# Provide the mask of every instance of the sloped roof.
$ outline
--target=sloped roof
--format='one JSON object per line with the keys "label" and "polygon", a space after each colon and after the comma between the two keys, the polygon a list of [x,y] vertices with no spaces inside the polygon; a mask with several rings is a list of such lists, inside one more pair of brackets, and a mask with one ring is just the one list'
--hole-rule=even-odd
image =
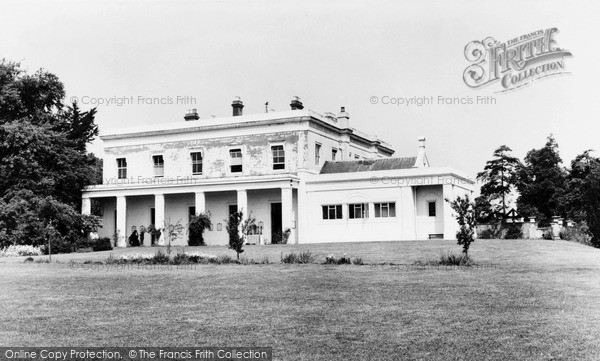
{"label": "sloped roof", "polygon": [[343,173],[348,173],[372,171],[385,170],[406,169],[415,167],[416,157],[403,157],[401,158],[394,158],[372,159],[363,160],[341,161],[326,161],[321,169],[320,174]]}

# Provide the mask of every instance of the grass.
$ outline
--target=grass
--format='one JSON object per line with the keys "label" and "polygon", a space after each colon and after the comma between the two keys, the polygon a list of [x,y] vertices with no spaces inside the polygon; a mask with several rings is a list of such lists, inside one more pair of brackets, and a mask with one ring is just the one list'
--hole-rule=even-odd
{"label": "grass", "polygon": [[[268,258],[272,263],[257,265],[133,265],[83,265],[83,260],[106,259],[111,252],[115,257],[140,250],[120,250],[96,254],[52,256],[61,263],[23,263],[24,258],[0,258],[0,344],[7,346],[178,346],[203,345],[226,346],[273,346],[275,360],[403,360],[416,359],[439,360],[459,359],[472,360],[600,360],[600,250],[567,241],[479,240],[472,245],[470,256],[479,264],[491,264],[495,267],[399,267],[395,265],[411,265],[420,260],[433,259],[448,251],[460,252],[460,247],[449,241],[438,241],[317,245],[247,246],[243,256],[256,259]],[[331,253],[361,258],[367,265],[344,267],[319,264]],[[313,264],[279,264],[281,254],[309,252],[316,258]],[[203,247],[193,249],[210,255],[233,254],[224,247]],[[80,263],[67,263],[72,258]]]}

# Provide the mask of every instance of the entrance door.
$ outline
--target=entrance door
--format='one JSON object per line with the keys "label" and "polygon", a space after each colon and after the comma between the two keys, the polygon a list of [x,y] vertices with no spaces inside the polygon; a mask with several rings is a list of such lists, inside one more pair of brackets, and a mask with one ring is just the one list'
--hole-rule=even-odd
{"label": "entrance door", "polygon": [[282,235],[282,203],[271,203],[271,243],[280,243]]}
{"label": "entrance door", "polygon": [[[150,223],[151,225],[155,225],[155,208],[150,208]],[[151,245],[154,245],[155,241],[155,237],[153,233],[151,236]]]}

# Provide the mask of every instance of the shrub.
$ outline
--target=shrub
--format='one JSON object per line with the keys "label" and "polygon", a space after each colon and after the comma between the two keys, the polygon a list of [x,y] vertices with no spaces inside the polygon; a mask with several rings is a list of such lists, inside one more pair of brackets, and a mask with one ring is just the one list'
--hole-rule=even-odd
{"label": "shrub", "polygon": [[357,257],[352,260],[352,263],[355,265],[364,265],[362,258]]}
{"label": "shrub", "polygon": [[553,240],[553,237],[552,230],[553,229],[549,228],[545,230],[544,229],[542,236],[543,239],[548,240]]}
{"label": "shrub", "polygon": [[206,228],[210,228],[211,224],[210,213],[206,212],[207,213],[201,213],[192,216],[188,225],[189,233],[188,246],[204,246],[205,244],[203,237],[203,233]]}
{"label": "shrub", "polygon": [[[62,237],[53,237],[55,238],[51,240],[50,245],[50,250],[52,254],[65,253],[71,253],[73,250],[72,244]],[[49,252],[49,249],[46,245],[46,247],[44,247],[44,253],[46,256]]]}
{"label": "shrub", "polygon": [[154,256],[151,261],[155,264],[167,264],[170,262],[170,258],[169,255],[166,254],[159,250]]}
{"label": "shrub", "polygon": [[184,253],[177,253],[173,258],[172,263],[175,265],[186,264],[190,263],[190,257]]}
{"label": "shrub", "polygon": [[481,239],[495,239],[493,230],[488,228],[478,233],[478,238]]}
{"label": "shrub", "polygon": [[0,250],[0,256],[6,257],[17,256],[35,256],[42,255],[43,251],[41,246],[39,247],[28,245],[12,245],[4,249]]}
{"label": "shrub", "polygon": [[243,251],[244,238],[240,236],[240,224],[243,218],[243,212],[236,212],[231,214],[227,220],[226,227],[227,232],[229,237],[229,248],[235,251],[237,256],[238,261],[240,255]]}
{"label": "shrub", "polygon": [[215,260],[216,260],[218,256],[203,254],[204,253],[192,252],[190,253],[186,253],[186,254],[188,258],[191,263],[215,263],[210,261]]}
{"label": "shrub", "polygon": [[464,198],[458,197],[454,200],[446,199],[456,214],[455,217],[459,225],[459,229],[456,234],[457,244],[463,246],[463,252],[466,256],[471,243],[474,242],[475,229],[477,225],[475,210],[475,205],[466,194]]}
{"label": "shrub", "polygon": [[573,241],[584,244],[589,246],[593,246],[592,240],[592,236],[588,226],[587,226],[586,222],[582,222],[574,225],[573,227],[567,227],[560,232],[560,238],[566,240]]}
{"label": "shrub", "polygon": [[92,248],[94,252],[111,250],[113,249],[112,244],[110,238],[106,237],[102,237],[104,238],[99,238],[95,240],[92,244]]}
{"label": "shrub", "polygon": [[502,225],[500,221],[493,221],[495,222],[489,224],[487,228],[482,231],[478,233],[478,238],[481,239],[497,239],[501,238],[503,232]]}
{"label": "shrub", "polygon": [[314,260],[314,256],[312,255],[310,251],[304,251],[297,254],[293,252],[284,256],[282,252],[281,257],[281,263],[292,264],[305,264],[310,263]]}
{"label": "shrub", "polygon": [[332,264],[337,265],[346,264],[350,264],[352,263],[351,259],[344,254],[340,259],[336,258],[334,254],[327,255],[324,264]]}
{"label": "shrub", "polygon": [[506,227],[506,231],[504,237],[504,239],[518,239],[523,238],[522,228],[518,225],[513,224]]}
{"label": "shrub", "polygon": [[287,228],[283,231],[279,231],[274,234],[271,244],[287,244],[289,237],[291,233],[291,229]]}
{"label": "shrub", "polygon": [[442,253],[439,260],[438,265],[455,266],[469,266],[473,264],[472,259],[465,253],[457,255],[452,253],[448,252],[446,253]]}
{"label": "shrub", "polygon": [[34,261],[34,257],[33,259],[30,255],[30,257],[28,257],[23,261],[26,262],[32,262]]}
{"label": "shrub", "polygon": [[214,263],[220,264],[239,263],[239,260],[235,260],[228,255],[222,255],[215,258],[215,262]]}

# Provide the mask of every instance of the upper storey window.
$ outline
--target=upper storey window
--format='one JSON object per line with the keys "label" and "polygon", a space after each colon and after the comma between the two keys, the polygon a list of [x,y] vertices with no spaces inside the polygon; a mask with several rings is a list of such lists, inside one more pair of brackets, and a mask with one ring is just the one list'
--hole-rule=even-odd
{"label": "upper storey window", "polygon": [[203,170],[203,162],[202,153],[200,152],[192,152],[191,154],[191,158],[192,174],[195,175],[201,175]]}
{"label": "upper storey window", "polygon": [[126,179],[127,177],[127,163],[126,158],[119,158],[115,161],[117,161],[117,167],[118,175],[118,179]]}
{"label": "upper storey window", "polygon": [[278,170],[285,169],[285,153],[284,146],[282,145],[276,145],[271,147],[273,163],[273,170]]}
{"label": "upper storey window", "polygon": [[152,157],[153,159],[153,166],[154,176],[157,177],[163,177],[164,175],[164,159],[162,155],[156,155]]}
{"label": "upper storey window", "polygon": [[242,153],[241,149],[232,149],[228,152],[230,152],[230,172],[233,173],[238,173],[242,172],[243,168],[242,167]]}
{"label": "upper storey window", "polygon": [[317,143],[315,143],[315,165],[319,165],[320,164],[321,152],[321,144]]}

